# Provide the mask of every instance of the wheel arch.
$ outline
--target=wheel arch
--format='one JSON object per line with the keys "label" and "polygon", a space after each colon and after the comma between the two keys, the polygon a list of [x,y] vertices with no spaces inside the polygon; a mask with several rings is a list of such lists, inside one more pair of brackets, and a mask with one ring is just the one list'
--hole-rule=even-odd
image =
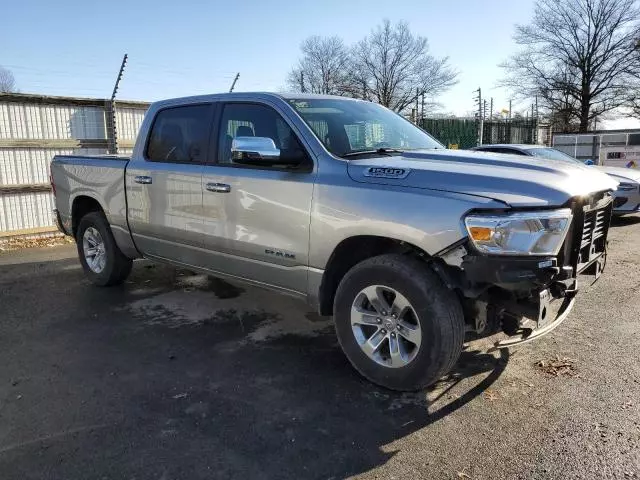
{"label": "wheel arch", "polygon": [[82,194],[74,198],[71,207],[72,229],[72,233],[74,238],[76,237],[78,226],[82,218],[87,214],[95,211],[105,213],[105,210],[98,200],[90,195]]}
{"label": "wheel arch", "polygon": [[390,237],[371,235],[357,235],[342,240],[334,249],[330,256],[324,271],[318,294],[318,310],[321,315],[329,316],[333,314],[333,304],[338,286],[348,271],[360,262],[382,254],[395,253],[410,255],[427,260],[431,258],[429,254],[414,244]]}

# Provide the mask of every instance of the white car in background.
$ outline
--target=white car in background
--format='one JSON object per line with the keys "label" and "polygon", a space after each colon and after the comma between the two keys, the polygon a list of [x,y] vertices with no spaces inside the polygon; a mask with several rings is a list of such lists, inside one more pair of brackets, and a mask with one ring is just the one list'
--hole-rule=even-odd
{"label": "white car in background", "polygon": [[[607,174],[619,183],[617,190],[613,193],[614,199],[613,215],[623,215],[640,212],[640,169],[604,166],[592,166]],[[481,151],[506,154],[531,156],[554,160],[583,163],[559,150],[553,148],[540,145],[516,144],[493,144],[491,145],[483,145],[472,149],[476,151]]]}

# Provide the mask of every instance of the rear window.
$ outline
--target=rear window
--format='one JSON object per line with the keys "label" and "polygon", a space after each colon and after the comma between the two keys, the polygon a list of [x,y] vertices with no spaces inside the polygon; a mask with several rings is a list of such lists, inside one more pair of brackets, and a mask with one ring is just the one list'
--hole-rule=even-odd
{"label": "rear window", "polygon": [[533,148],[528,150],[529,153],[534,156],[552,160],[556,160],[575,163],[583,163],[578,160],[570,156],[563,152],[553,148]]}
{"label": "rear window", "polygon": [[156,115],[150,134],[146,154],[146,158],[151,161],[162,162],[189,163],[200,163],[205,161],[211,125],[211,105],[190,105],[162,110]]}

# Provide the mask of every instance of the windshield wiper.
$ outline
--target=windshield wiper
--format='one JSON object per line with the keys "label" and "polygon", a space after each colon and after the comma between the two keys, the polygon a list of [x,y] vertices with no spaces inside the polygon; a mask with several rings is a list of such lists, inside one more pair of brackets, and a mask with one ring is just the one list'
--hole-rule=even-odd
{"label": "windshield wiper", "polygon": [[377,149],[369,150],[362,150],[349,152],[339,155],[343,158],[352,157],[352,156],[377,154],[381,155],[392,156],[392,154],[402,154],[405,150],[402,150],[391,148],[382,147]]}

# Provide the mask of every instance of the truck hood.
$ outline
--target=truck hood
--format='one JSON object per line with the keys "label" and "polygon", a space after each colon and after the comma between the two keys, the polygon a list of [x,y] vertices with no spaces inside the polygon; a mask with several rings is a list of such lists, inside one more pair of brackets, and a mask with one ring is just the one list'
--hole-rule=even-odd
{"label": "truck hood", "polygon": [[385,156],[349,161],[348,172],[351,178],[357,182],[400,186],[469,194],[495,199],[511,206],[561,206],[572,197],[591,194],[600,191],[615,190],[619,183],[597,169],[582,165],[527,156],[508,155],[464,150],[442,150],[407,151],[400,156]]}
{"label": "truck hood", "polygon": [[628,168],[616,167],[602,166],[598,166],[594,167],[601,171],[613,177],[618,181],[624,181],[629,179],[635,181],[640,182],[640,170],[636,169]]}

